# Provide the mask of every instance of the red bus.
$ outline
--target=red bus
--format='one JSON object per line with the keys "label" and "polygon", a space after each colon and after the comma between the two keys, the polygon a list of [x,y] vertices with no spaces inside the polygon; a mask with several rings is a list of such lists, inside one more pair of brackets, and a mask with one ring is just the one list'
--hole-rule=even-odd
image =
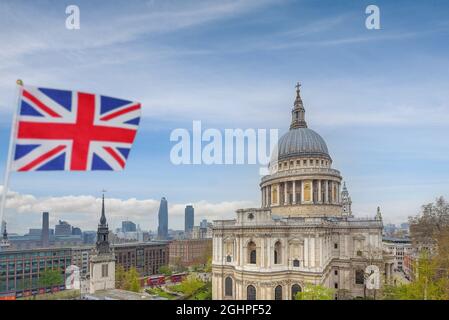
{"label": "red bus", "polygon": [[147,285],[150,286],[156,286],[165,284],[165,276],[163,275],[159,275],[161,276],[152,276],[147,279]]}
{"label": "red bus", "polygon": [[180,273],[178,274],[174,274],[170,276],[170,280],[173,284],[174,283],[182,282],[186,276],[186,273]]}

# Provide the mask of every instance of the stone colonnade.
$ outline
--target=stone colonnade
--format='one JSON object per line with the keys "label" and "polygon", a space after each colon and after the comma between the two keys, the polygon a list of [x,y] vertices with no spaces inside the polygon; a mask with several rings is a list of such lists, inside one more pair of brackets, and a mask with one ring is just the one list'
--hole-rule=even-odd
{"label": "stone colonnade", "polygon": [[279,182],[264,186],[261,188],[262,198],[262,207],[281,206],[285,205],[308,204],[339,204],[341,200],[340,197],[340,182],[332,180],[317,179],[303,180],[298,180]]}

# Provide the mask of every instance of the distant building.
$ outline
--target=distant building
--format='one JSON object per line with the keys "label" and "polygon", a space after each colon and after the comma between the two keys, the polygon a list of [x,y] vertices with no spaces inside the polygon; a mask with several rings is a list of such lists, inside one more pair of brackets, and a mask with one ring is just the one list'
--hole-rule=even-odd
{"label": "distant building", "polygon": [[185,234],[184,230],[175,230],[169,229],[168,232],[168,238],[171,240],[186,239],[187,237],[186,232]]}
{"label": "distant building", "polygon": [[4,230],[6,226],[6,221],[2,220],[1,225],[0,231],[0,235],[2,235],[4,232]]}
{"label": "distant building", "polygon": [[42,226],[41,241],[42,247],[48,247],[49,245],[49,235],[50,237],[49,230],[49,212],[43,212],[42,217]]}
{"label": "distant building", "polygon": [[168,238],[168,205],[167,201],[165,197],[164,196],[161,200],[158,215],[158,239],[164,240]]}
{"label": "distant building", "polygon": [[169,261],[170,265],[178,265],[189,266],[197,264],[205,264],[207,261],[207,257],[212,255],[212,239],[186,239],[184,240],[174,240],[170,242],[169,247],[170,258]]}
{"label": "distant building", "polygon": [[78,266],[80,271],[81,276],[82,275],[86,275],[89,271],[89,263],[90,257],[94,252],[94,246],[77,246],[79,247],[75,247],[71,248],[72,260],[72,264]]}
{"label": "distant building", "polygon": [[56,237],[61,236],[67,236],[72,235],[72,230],[71,226],[68,222],[60,220],[59,221],[59,225],[58,223],[55,227],[55,235]]}
{"label": "distant building", "polygon": [[400,271],[404,271],[404,257],[412,253],[413,251],[412,245],[410,239],[398,238],[387,237],[383,237],[382,241],[384,250],[394,256],[394,269]]}
{"label": "distant building", "polygon": [[208,223],[207,219],[203,219],[200,223],[200,228],[206,229],[208,227]]}
{"label": "distant building", "polygon": [[122,221],[122,227],[121,231],[125,233],[128,232],[136,232],[136,224],[131,221]]}
{"label": "distant building", "polygon": [[394,224],[388,223],[390,224],[385,224],[384,227],[383,232],[385,236],[389,236],[389,237],[393,236],[396,230],[396,228],[395,224]]}
{"label": "distant building", "polygon": [[198,226],[194,226],[192,231],[190,234],[190,238],[193,239],[203,239],[212,238],[212,229],[213,225],[210,223],[211,224],[207,224],[206,227]]}
{"label": "distant building", "polygon": [[82,236],[82,230],[78,227],[72,227],[72,235],[77,235]]}
{"label": "distant building", "polygon": [[42,229],[38,228],[30,228],[28,234],[28,235],[33,236],[38,236],[40,237],[42,233]]}
{"label": "distant building", "polygon": [[94,231],[84,231],[82,236],[83,238],[83,244],[94,244],[96,241],[96,232]]}
{"label": "distant building", "polygon": [[[65,269],[72,264],[71,248],[40,248],[42,249],[16,250],[11,250],[0,253],[0,296],[18,292],[19,295],[31,295],[33,290],[37,292],[41,289],[44,293],[46,288],[42,288],[39,284],[39,279],[43,271],[47,269],[59,269],[63,275]],[[64,285],[62,282],[60,285]]]}
{"label": "distant building", "polygon": [[191,233],[194,225],[194,209],[192,205],[187,205],[185,208],[185,233]]}
{"label": "distant building", "polygon": [[123,266],[127,272],[131,267],[135,267],[141,276],[147,276],[155,274],[159,274],[159,269],[161,266],[165,266],[169,264],[169,249],[168,242],[162,241],[154,241],[156,242],[134,243],[117,244],[113,246],[117,264]]}

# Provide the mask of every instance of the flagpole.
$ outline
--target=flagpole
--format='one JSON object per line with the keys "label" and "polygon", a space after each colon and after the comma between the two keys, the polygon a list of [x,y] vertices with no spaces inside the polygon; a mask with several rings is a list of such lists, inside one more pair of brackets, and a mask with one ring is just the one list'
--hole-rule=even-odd
{"label": "flagpole", "polygon": [[17,96],[16,107],[13,116],[13,120],[11,128],[9,147],[5,169],[3,188],[2,196],[0,206],[0,224],[4,219],[4,214],[6,203],[6,198],[9,187],[10,174],[13,157],[13,153],[15,152],[15,139],[17,127],[17,120],[19,108],[19,104],[20,104],[23,87],[23,81],[19,79],[16,81],[17,87]]}

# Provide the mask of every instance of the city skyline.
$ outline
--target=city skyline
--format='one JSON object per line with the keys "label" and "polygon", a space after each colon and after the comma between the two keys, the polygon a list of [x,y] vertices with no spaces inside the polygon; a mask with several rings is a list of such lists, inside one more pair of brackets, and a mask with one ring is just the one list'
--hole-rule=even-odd
{"label": "city skyline", "polygon": [[[84,1],[79,1],[82,19],[80,31],[69,31],[64,28],[65,4],[43,3],[40,7],[21,1],[1,4],[0,39],[12,45],[0,53],[0,142],[0,180],[3,175],[16,78],[21,78],[27,84],[61,88],[80,89],[136,99],[143,102],[143,122],[126,170],[122,173],[50,173],[12,174],[11,195],[5,217],[10,232],[25,231],[24,224],[38,225],[43,210],[83,228],[97,224],[100,201],[99,190],[108,188],[110,223],[115,227],[126,217],[140,222],[142,228],[155,230],[159,200],[164,195],[169,201],[169,220],[174,229],[183,229],[185,203],[193,203],[199,216],[212,220],[233,217],[235,209],[260,206],[258,166],[174,166],[170,161],[170,132],[176,128],[191,129],[193,120],[202,120],[205,127],[226,128],[279,128],[281,133],[287,131],[288,115],[294,99],[294,83],[301,81],[309,122],[328,142],[335,166],[342,171],[353,202],[352,209],[356,217],[374,216],[379,205],[385,222],[399,223],[418,213],[421,205],[434,201],[439,195],[448,198],[446,162],[448,113],[447,39],[449,22],[443,10],[433,10],[421,3],[377,1],[381,11],[381,30],[367,30],[364,25],[367,0],[356,4],[324,1],[321,7],[315,7],[309,2],[284,1],[281,7],[274,1],[258,1],[188,2],[135,2],[126,6],[102,6],[101,10]],[[104,21],[105,14],[116,22]],[[38,13],[40,20],[29,19]],[[190,181],[188,187],[179,181]]]}

